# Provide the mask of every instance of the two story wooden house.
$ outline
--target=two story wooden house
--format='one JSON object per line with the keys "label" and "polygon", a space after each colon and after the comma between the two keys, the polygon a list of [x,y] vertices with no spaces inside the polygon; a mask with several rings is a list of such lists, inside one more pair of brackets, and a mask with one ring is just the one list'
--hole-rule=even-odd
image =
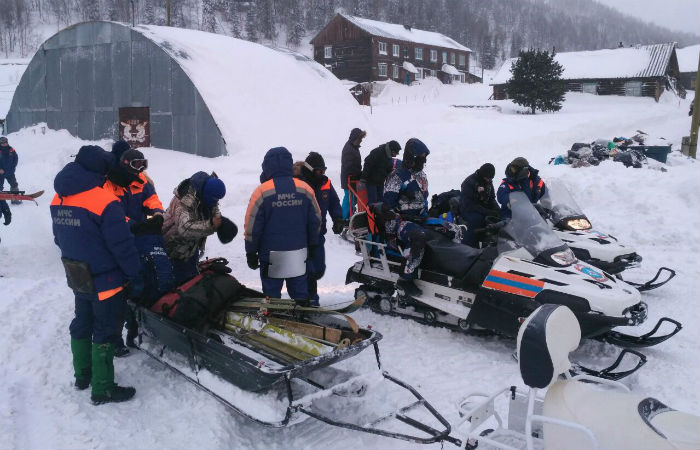
{"label": "two story wooden house", "polygon": [[405,84],[428,77],[436,77],[445,83],[460,82],[469,82],[469,58],[471,50],[448,37],[439,33],[415,29],[409,26],[382,22],[339,13],[311,40],[314,50],[314,59],[328,68],[340,79],[346,79],[358,82],[379,81],[390,79]]}

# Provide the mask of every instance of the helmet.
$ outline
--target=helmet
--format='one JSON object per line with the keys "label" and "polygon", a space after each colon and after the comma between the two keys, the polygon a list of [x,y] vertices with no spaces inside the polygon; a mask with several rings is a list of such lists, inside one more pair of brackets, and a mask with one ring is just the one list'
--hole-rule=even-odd
{"label": "helmet", "polygon": [[506,176],[519,181],[523,180],[527,178],[529,173],[529,162],[523,157],[517,157],[507,166],[506,171]]}
{"label": "helmet", "polygon": [[404,150],[402,165],[409,169],[418,171],[422,170],[426,159],[430,152],[426,145],[423,142],[416,138],[411,138],[406,142]]}
{"label": "helmet", "polygon": [[8,145],[8,141],[7,137],[3,136],[1,137],[0,138],[0,145],[4,145],[2,146]]}
{"label": "helmet", "polygon": [[143,153],[138,150],[129,149],[125,151],[122,155],[120,161],[120,165],[128,172],[132,174],[137,174],[147,169],[148,165],[148,161],[143,154]]}
{"label": "helmet", "polygon": [[322,155],[317,152],[311,151],[304,161],[309,164],[313,170],[321,170],[325,171],[326,167],[324,159]]}

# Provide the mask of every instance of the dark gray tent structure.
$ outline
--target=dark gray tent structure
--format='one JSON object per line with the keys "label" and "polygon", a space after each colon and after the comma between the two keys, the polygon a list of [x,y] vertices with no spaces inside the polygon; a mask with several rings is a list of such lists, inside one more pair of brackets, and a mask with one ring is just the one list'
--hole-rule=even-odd
{"label": "dark gray tent structure", "polygon": [[7,118],[6,129],[9,133],[44,121],[51,129],[66,129],[72,134],[86,140],[119,137],[120,132],[130,134],[133,139],[148,139],[148,145],[211,157],[227,154],[226,143],[207,105],[193,82],[163,42],[157,43],[138,29],[114,22],[85,22],[66,28],[44,42],[32,59],[15,92]]}

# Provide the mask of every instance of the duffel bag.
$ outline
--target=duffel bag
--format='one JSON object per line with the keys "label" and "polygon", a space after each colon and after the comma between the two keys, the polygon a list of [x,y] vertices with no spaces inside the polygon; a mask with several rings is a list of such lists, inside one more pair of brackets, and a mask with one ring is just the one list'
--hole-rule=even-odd
{"label": "duffel bag", "polygon": [[226,308],[231,303],[240,297],[241,293],[245,288],[231,275],[212,270],[206,270],[179,287],[175,291],[165,294],[151,307],[152,311],[168,317],[175,322],[188,328],[199,329]]}

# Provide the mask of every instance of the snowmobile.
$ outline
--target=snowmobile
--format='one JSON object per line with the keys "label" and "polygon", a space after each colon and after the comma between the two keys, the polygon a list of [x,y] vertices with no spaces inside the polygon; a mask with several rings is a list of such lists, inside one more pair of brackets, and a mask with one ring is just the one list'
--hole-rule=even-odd
{"label": "snowmobile", "polygon": [[[584,337],[600,339],[622,347],[644,347],[659,344],[679,332],[682,327],[680,323],[667,317],[660,319],[651,332],[636,337],[613,330],[620,326],[638,326],[647,319],[647,306],[640,298],[640,292],[629,284],[577,259],[572,251],[551,229],[522,192],[511,193],[512,220],[501,223],[497,245],[479,249],[457,243],[437,233],[431,235],[414,283],[423,294],[412,298],[395,287],[404,263],[400,253],[370,239],[356,239],[362,259],[349,268],[345,283],[360,282],[355,296],[366,296],[372,309],[380,313],[404,316],[469,332],[479,328],[495,331],[506,336],[515,336],[522,321],[539,305],[551,303],[567,305],[573,310],[580,323]],[[674,330],[664,335],[657,334],[664,323],[674,324]],[[357,217],[350,225],[363,229],[361,217]]]}
{"label": "snowmobile", "polygon": [[[568,377],[569,353],[578,347],[581,336],[579,324],[571,310],[565,306],[548,304],[539,307],[521,326],[517,340],[518,361],[521,377],[528,388],[526,392],[513,386],[506,387],[492,395],[472,392],[457,403],[461,419],[453,425],[456,432],[464,434],[465,449],[472,450],[483,444],[488,448],[513,449],[517,448],[574,449],[608,449],[675,450],[700,448],[700,417],[670,408],[657,399],[631,393],[627,386],[618,382],[585,375]],[[497,407],[502,398],[508,402],[506,427]],[[547,389],[545,395],[538,395],[542,389]]]}
{"label": "snowmobile", "polygon": [[[208,312],[204,322],[183,324],[184,313],[177,316],[177,310],[192,312],[203,304],[186,300],[202,281],[189,282],[150,305],[130,302],[138,327],[137,341],[139,349],[212,396],[231,410],[265,426],[283,427],[312,418],[333,426],[419,443],[451,442],[460,446],[460,441],[450,437],[451,426],[414,388],[382,370],[378,345],[383,336],[377,331],[358,327],[354,320],[342,312],[298,305],[294,301],[267,298],[261,293],[245,287],[227,274],[228,279],[218,276],[207,289],[211,298],[221,292],[228,292],[221,310]],[[373,346],[378,369],[359,375],[333,366],[362,352]],[[388,389],[394,397],[382,398],[380,403],[388,409],[380,411],[357,406]],[[167,296],[175,296],[176,302],[163,301]],[[351,413],[356,413],[360,417],[352,421]]]}
{"label": "snowmobile", "polygon": [[[630,246],[619,242],[617,238],[609,234],[595,230],[589,220],[575,201],[564,184],[555,179],[547,182],[546,192],[539,204],[543,216],[552,227],[558,237],[569,246],[577,258],[610,274],[616,275],[629,268],[639,267],[642,257]],[[628,282],[636,287],[641,291],[655,289],[665,284],[675,276],[675,271],[666,267],[661,267],[653,279],[641,284]],[[667,278],[661,282],[656,281],[666,272]]]}

